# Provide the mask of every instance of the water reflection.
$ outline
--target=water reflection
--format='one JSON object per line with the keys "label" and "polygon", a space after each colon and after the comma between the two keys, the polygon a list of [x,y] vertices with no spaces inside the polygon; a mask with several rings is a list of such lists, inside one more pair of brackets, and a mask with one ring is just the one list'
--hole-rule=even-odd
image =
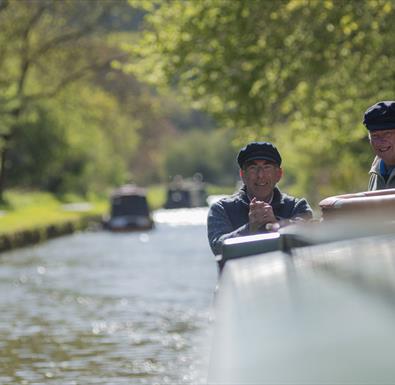
{"label": "water reflection", "polygon": [[207,245],[205,225],[206,212],[203,208],[191,211],[190,219],[171,209],[166,219],[166,213],[158,213],[158,221],[155,230],[145,233],[114,234],[105,232],[82,233],[60,238],[32,248],[5,253],[0,256],[0,384],[132,384],[175,383],[192,384],[204,382],[208,353],[209,317],[216,277],[216,267]]}
{"label": "water reflection", "polygon": [[186,209],[163,209],[157,210],[154,214],[154,219],[155,223],[165,223],[173,226],[188,225],[205,225],[207,217],[207,208],[203,207],[202,208]]}

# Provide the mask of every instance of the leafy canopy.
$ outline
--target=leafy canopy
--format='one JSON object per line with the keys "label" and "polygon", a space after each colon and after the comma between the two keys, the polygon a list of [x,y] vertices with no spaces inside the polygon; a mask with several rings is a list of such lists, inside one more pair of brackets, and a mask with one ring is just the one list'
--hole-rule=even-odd
{"label": "leafy canopy", "polygon": [[155,7],[147,7],[147,28],[134,52],[140,56],[126,68],[158,86],[177,86],[182,96],[194,106],[208,111],[227,127],[231,127],[238,135],[240,144],[255,138],[275,140],[283,152],[289,172],[284,184],[296,192],[306,194],[315,201],[328,194],[367,189],[367,170],[371,157],[365,131],[361,124],[362,116],[367,107],[378,100],[392,99],[395,82],[394,50],[393,37],[395,33],[395,2],[391,0],[322,0],[231,1],[223,0],[158,1]]}

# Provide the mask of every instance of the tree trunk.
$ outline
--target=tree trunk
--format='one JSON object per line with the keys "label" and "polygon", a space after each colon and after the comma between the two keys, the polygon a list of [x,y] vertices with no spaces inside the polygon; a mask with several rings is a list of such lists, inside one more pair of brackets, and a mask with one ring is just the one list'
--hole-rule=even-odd
{"label": "tree trunk", "polygon": [[2,148],[1,150],[0,157],[0,202],[4,202],[4,198],[3,193],[4,189],[5,173],[5,169],[4,164],[5,166],[6,152],[6,148]]}
{"label": "tree trunk", "polygon": [[12,135],[8,134],[2,134],[1,137],[3,141],[3,145],[1,149],[0,150],[0,202],[4,202],[4,192],[5,188],[6,172],[5,165],[6,167],[7,154],[9,146],[9,141]]}

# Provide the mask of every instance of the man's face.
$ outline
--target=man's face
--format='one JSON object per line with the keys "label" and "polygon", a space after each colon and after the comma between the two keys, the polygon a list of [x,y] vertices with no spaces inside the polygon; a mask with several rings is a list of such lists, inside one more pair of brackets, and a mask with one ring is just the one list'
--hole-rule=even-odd
{"label": "man's face", "polygon": [[282,169],[272,162],[264,160],[256,160],[249,162],[240,170],[240,174],[243,181],[247,188],[247,192],[251,198],[255,196],[258,201],[268,201],[271,197],[274,187],[278,183],[282,176]]}
{"label": "man's face", "polygon": [[369,134],[370,142],[373,149],[375,153],[378,157],[382,159],[387,166],[391,166],[395,165],[395,129],[390,129],[388,130],[384,130],[374,131]]}

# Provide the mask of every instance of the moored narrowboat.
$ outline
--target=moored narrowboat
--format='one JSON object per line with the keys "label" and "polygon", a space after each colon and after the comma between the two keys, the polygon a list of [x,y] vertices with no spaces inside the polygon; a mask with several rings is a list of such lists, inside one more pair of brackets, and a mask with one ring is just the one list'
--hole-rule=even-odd
{"label": "moored narrowboat", "polygon": [[128,231],[152,229],[154,225],[147,200],[145,189],[132,185],[124,185],[113,192],[111,196],[111,206],[110,217],[105,222],[105,227],[112,231]]}
{"label": "moored narrowboat", "polygon": [[204,184],[201,176],[196,175],[191,179],[184,179],[180,176],[176,176],[172,182],[168,185],[166,204],[165,202],[164,208],[168,209],[181,208],[190,208],[207,206],[207,195]]}

